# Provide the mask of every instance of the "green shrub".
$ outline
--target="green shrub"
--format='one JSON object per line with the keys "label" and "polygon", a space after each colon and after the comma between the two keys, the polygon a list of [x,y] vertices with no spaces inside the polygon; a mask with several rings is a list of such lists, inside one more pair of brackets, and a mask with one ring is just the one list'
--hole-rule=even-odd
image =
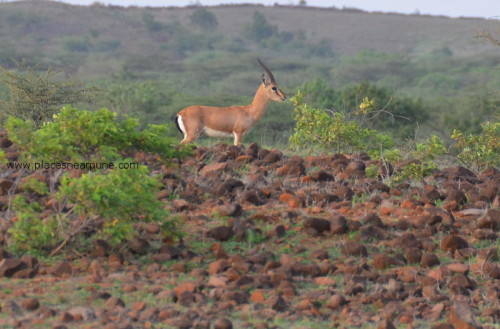
{"label": "green shrub", "polygon": [[37,254],[43,254],[49,252],[57,245],[58,241],[57,231],[58,225],[57,221],[52,217],[41,220],[40,215],[43,209],[37,202],[27,202],[24,196],[17,195],[12,202],[12,209],[16,214],[17,219],[12,227],[7,231],[8,235],[8,249],[15,253],[26,252]]}
{"label": "green shrub", "polygon": [[22,181],[21,186],[22,190],[29,192],[33,192],[39,195],[48,195],[49,193],[49,188],[47,184],[32,176],[27,179]]}
{"label": "green shrub", "polygon": [[163,125],[150,125],[142,131],[137,130],[139,123],[137,119],[128,118],[118,122],[116,114],[106,109],[101,109],[97,111],[82,111],[69,106],[63,108],[58,115],[54,115],[54,121],[45,124],[37,130],[32,122],[12,117],[7,120],[6,127],[9,138],[18,145],[23,157],[28,161],[60,162],[75,161],[102,161],[106,162],[120,160],[122,152],[130,153],[137,150],[158,154],[165,159],[186,155],[186,150],[179,150],[173,147],[173,141],[164,137],[169,129]]}
{"label": "green shrub", "polygon": [[468,167],[474,170],[480,171],[492,166],[500,167],[500,122],[486,122],[481,125],[481,132],[478,134],[470,134],[466,135],[458,130],[454,130],[451,137],[455,142],[454,149],[458,152],[457,156],[458,160]]}
{"label": "green shrub", "polygon": [[[386,88],[381,87],[365,82],[339,90],[332,87],[324,80],[317,78],[303,85],[303,90],[312,106],[327,109],[335,109],[336,112],[342,112],[348,114],[354,111],[358,111],[359,118],[366,127],[391,133],[394,136],[403,139],[410,137],[413,133],[413,129],[416,121],[420,124],[426,122],[429,118],[427,111],[420,99],[414,99],[399,97],[395,97],[391,91]],[[368,107],[359,112],[359,104],[363,105],[366,98],[373,103]],[[369,109],[372,111],[363,111]]]}
{"label": "green shrub", "polygon": [[104,239],[114,246],[134,237],[135,233],[134,224],[142,222],[154,222],[159,224],[162,234],[173,237],[178,236],[179,232],[175,222],[169,218],[169,214],[160,201],[156,199],[156,193],[160,187],[160,183],[153,177],[149,175],[147,167],[142,166],[137,169],[131,170],[121,170],[117,169],[106,171],[89,172],[78,178],[71,178],[66,174],[62,177],[60,187],[54,197],[63,205],[72,208],[66,212],[57,212],[46,218],[41,220],[43,208],[36,202],[27,202],[23,196],[16,196],[12,203],[12,209],[16,214],[17,220],[8,231],[8,249],[16,253],[27,252],[38,254],[54,254],[65,248],[71,247],[82,252],[86,252],[90,246],[87,240],[99,238]]}
{"label": "green shrub", "polygon": [[[71,215],[87,220],[90,229],[97,223],[97,236],[105,239],[115,245],[132,236],[134,231],[133,224],[139,222],[158,222],[166,234],[177,234],[174,222],[169,219],[169,213],[165,209],[161,202],[156,199],[156,192],[160,189],[160,184],[155,178],[150,176],[146,166],[142,166],[137,169],[131,170],[111,170],[107,172],[100,171],[87,173],[78,178],[63,177],[56,198],[62,202],[74,204]],[[99,224],[99,220],[104,221]]]}
{"label": "green shrub", "polygon": [[290,137],[290,143],[292,147],[307,147],[312,149],[317,148],[332,152],[347,152],[345,153],[364,151],[369,151],[380,152],[380,149],[385,149],[393,146],[393,142],[390,136],[381,133],[367,128],[362,127],[360,123],[350,119],[343,113],[323,110],[314,108],[304,103],[302,92],[299,91],[291,100],[295,107],[295,115],[296,125],[294,130],[294,134]]}

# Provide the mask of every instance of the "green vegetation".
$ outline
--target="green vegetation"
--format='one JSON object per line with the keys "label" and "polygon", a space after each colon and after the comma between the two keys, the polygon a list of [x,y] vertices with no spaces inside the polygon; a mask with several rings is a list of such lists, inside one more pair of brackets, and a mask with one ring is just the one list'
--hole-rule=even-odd
{"label": "green vegetation", "polygon": [[[9,206],[16,218],[12,227],[8,228],[7,247],[15,253],[29,252],[35,254],[55,254],[70,247],[84,252],[92,245],[88,242],[99,237],[105,239],[113,246],[118,246],[125,240],[131,239],[136,235],[134,225],[140,222],[156,222],[161,229],[162,234],[174,237],[180,233],[174,221],[156,196],[161,187],[156,177],[150,175],[148,167],[140,164],[133,157],[137,151],[155,155],[156,161],[166,164],[169,159],[182,157],[190,151],[185,148],[175,148],[171,139],[166,137],[167,126],[161,125],[150,125],[139,131],[139,120],[127,117],[119,121],[117,114],[104,108],[96,111],[85,111],[66,105],[57,113],[52,113],[52,121],[44,121],[42,125],[37,125],[32,119],[9,116],[5,123],[6,132],[20,152],[20,160],[34,164],[59,164],[60,168],[51,169],[67,169],[69,164],[80,166],[92,162],[95,167],[87,167],[78,175],[47,170],[43,176],[52,181],[50,186],[37,176],[21,177],[20,186],[24,193],[12,199]],[[52,94],[50,89],[45,89],[31,96],[34,104],[40,104]],[[54,199],[57,205],[49,213],[45,212],[47,206],[39,203],[41,195]],[[40,79],[32,72],[34,78],[24,81],[27,91],[37,87]],[[42,108],[35,107],[32,112],[35,116],[48,113]],[[121,168],[121,164],[133,164],[128,170]],[[48,77],[45,84],[52,84]],[[56,106],[51,111],[56,112]]]}
{"label": "green vegetation", "polygon": [[303,95],[300,91],[291,100],[295,107],[295,112],[296,126],[290,141],[292,147],[302,148],[306,147],[311,150],[317,147],[330,152],[340,153],[343,152],[348,153],[373,150],[376,152],[381,149],[386,149],[394,145],[390,136],[378,132],[378,131],[362,127],[360,123],[349,118],[342,112],[327,111],[320,109],[316,109],[304,103]]}
{"label": "green vegetation", "polygon": [[24,119],[28,119],[32,121],[36,127],[40,126],[45,122],[50,121],[55,113],[59,111],[61,107],[67,104],[73,104],[83,102],[88,102],[94,97],[97,90],[96,88],[86,88],[81,84],[71,81],[66,81],[61,83],[53,81],[54,76],[64,71],[55,71],[49,68],[44,74],[39,74],[36,67],[22,67],[22,72],[19,73],[0,67],[0,73],[3,77],[2,82],[9,88],[10,94],[10,99],[0,103],[3,110],[0,116],[0,127],[3,123],[4,119],[8,116],[12,116]]}
{"label": "green vegetation", "polygon": [[121,160],[123,151],[131,155],[133,151],[142,150],[147,152],[156,153],[164,158],[180,157],[184,151],[173,148],[173,141],[165,137],[167,127],[160,125],[150,125],[142,131],[138,130],[139,123],[138,119],[128,118],[119,122],[115,113],[103,108],[95,112],[81,110],[67,105],[59,113],[54,115],[54,121],[46,124],[37,129],[33,122],[13,117],[9,118],[6,123],[6,129],[10,139],[17,144],[21,151],[24,160],[30,162],[59,162],[74,161],[78,162],[99,161],[111,162]]}
{"label": "green vegetation", "polygon": [[452,137],[456,142],[455,147],[458,153],[457,158],[464,164],[472,169],[480,171],[490,167],[500,167],[500,122],[486,122],[481,125],[481,133],[477,134],[465,134],[458,130],[454,130]]}
{"label": "green vegetation", "polygon": [[[318,11],[302,7],[227,6],[206,8],[198,7],[159,10],[97,6],[85,7],[68,6],[54,2],[39,6],[32,2],[1,3],[0,20],[1,35],[0,64],[9,69],[16,68],[11,59],[24,60],[31,65],[40,62],[40,69],[67,67],[68,75],[104,91],[93,98],[97,105],[78,105],[87,109],[106,107],[121,115],[126,114],[141,119],[141,127],[151,123],[168,123],[170,136],[181,138],[170,119],[183,107],[195,104],[222,106],[249,103],[260,82],[260,71],[255,57],[264,57],[285,93],[293,95],[300,87],[311,107],[345,113],[358,108],[365,96],[376,102],[374,106],[383,112],[365,117],[365,128],[387,131],[398,141],[413,136],[417,128],[421,137],[434,133],[444,138],[457,128],[465,134],[481,132],[481,122],[492,121],[500,103],[497,48],[482,38],[474,38],[473,30],[496,31],[496,22],[492,20],[450,19],[439,17],[367,14],[360,11],[329,9]],[[285,146],[294,129],[292,105],[286,104],[271,104],[267,113],[245,139],[263,144]],[[0,89],[0,99],[9,100],[9,90],[4,87]],[[358,22],[347,31],[344,23],[346,19]],[[36,37],[26,31],[37,31]],[[80,25],[73,24],[77,16]],[[383,26],[392,26],[389,32]]]}
{"label": "green vegetation", "polygon": [[[20,151],[20,160],[28,162],[105,162],[114,164],[134,162],[139,151],[151,154],[162,164],[186,154],[187,150],[174,147],[180,137],[171,119],[182,107],[195,104],[222,106],[250,103],[260,81],[260,71],[255,58],[264,55],[281,88],[292,97],[292,103],[274,103],[246,139],[268,146],[324,152],[366,152],[381,163],[397,164],[410,159],[416,160],[399,167],[387,181],[391,185],[408,179],[419,180],[436,168],[435,159],[443,154],[456,155],[459,161],[473,170],[482,170],[490,166],[499,166],[499,131],[498,116],[500,79],[495,69],[500,63],[494,46],[467,35],[477,24],[475,20],[393,15],[369,15],[360,11],[248,6],[199,7],[158,10],[96,6],[75,7],[52,2],[39,6],[35,2],[0,3],[2,85],[0,89],[0,122]],[[56,253],[70,246],[78,250],[86,248],[88,239],[106,237],[116,244],[133,236],[135,223],[140,220],[157,222],[166,234],[176,234],[171,217],[154,197],[160,186],[144,166],[133,170],[102,169],[74,176],[53,177],[57,184],[48,184],[34,177],[26,180],[20,185],[24,195],[9,201],[9,208],[18,220],[9,230],[9,249],[16,252]],[[48,215],[38,200],[41,196],[55,199],[60,206]],[[349,32],[342,32],[342,21],[345,17],[360,23]],[[264,237],[254,232],[248,236],[248,244],[260,242]],[[369,177],[378,176],[378,166],[367,168]],[[25,70],[19,68],[11,59],[26,62]],[[487,20],[479,22],[486,27],[495,25]],[[391,31],[378,28],[393,23]],[[0,161],[5,161],[5,153],[0,151]],[[74,83],[73,77],[86,83]],[[75,16],[81,24],[74,25]]]}

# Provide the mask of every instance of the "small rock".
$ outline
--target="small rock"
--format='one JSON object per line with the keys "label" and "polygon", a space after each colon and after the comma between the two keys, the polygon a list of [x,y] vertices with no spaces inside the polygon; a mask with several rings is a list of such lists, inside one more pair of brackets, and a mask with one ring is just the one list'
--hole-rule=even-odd
{"label": "small rock", "polygon": [[77,306],[77,307],[70,308],[70,309],[66,311],[74,318],[80,317],[81,318],[86,321],[88,321],[96,319],[96,315],[94,310],[90,307],[81,307]]}
{"label": "small rock", "polygon": [[304,228],[311,228],[315,230],[320,234],[326,231],[330,231],[330,221],[320,218],[308,218],[303,222]]}
{"label": "small rock", "polygon": [[455,202],[459,205],[463,205],[467,203],[467,198],[462,190],[452,190],[450,191],[449,191],[446,197],[445,202]]}
{"label": "small rock", "polygon": [[209,173],[214,172],[220,172],[226,169],[228,164],[227,162],[217,162],[219,163],[214,163],[205,165],[199,172],[200,176],[204,177],[208,175]]}
{"label": "small rock", "polygon": [[311,253],[309,257],[312,259],[317,259],[321,260],[328,259],[328,251],[325,249],[319,249],[312,252]]}
{"label": "small rock", "polygon": [[341,249],[343,254],[347,256],[361,256],[365,257],[368,256],[368,252],[365,246],[362,244],[358,242],[352,241],[347,241],[342,245]]}
{"label": "small rock", "polygon": [[227,226],[220,226],[214,228],[209,231],[209,236],[218,241],[227,241],[232,237],[234,233],[232,228]]}
{"label": "small rock", "polygon": [[285,300],[281,297],[276,297],[272,299],[271,306],[273,310],[280,312],[284,312],[288,307],[288,305]]}
{"label": "small rock", "polygon": [[366,166],[364,162],[360,161],[351,161],[344,170],[344,173],[350,178],[364,178],[365,176],[365,172]]}
{"label": "small rock", "polygon": [[20,271],[26,268],[27,266],[25,263],[18,259],[8,258],[6,258],[1,261],[0,262],[0,277],[12,277],[15,273]]}
{"label": "small rock", "polygon": [[336,294],[329,298],[327,303],[326,306],[331,309],[333,310],[338,309],[338,308],[346,303],[346,301],[344,297],[340,295]]}
{"label": "small rock", "polygon": [[334,234],[343,234],[348,232],[348,227],[346,218],[342,216],[338,215],[331,218],[330,219],[330,232]]}
{"label": "small rock", "polygon": [[186,292],[191,293],[195,292],[195,291],[197,287],[195,283],[186,281],[181,283],[174,288],[174,291],[176,295],[178,298],[183,294]]}
{"label": "small rock", "polygon": [[178,198],[180,199],[177,199],[173,200],[172,205],[175,210],[179,212],[181,212],[189,209],[189,202],[184,199]]}
{"label": "small rock", "polygon": [[149,242],[145,239],[140,237],[136,237],[127,241],[128,246],[132,252],[139,255],[146,255],[150,246]]}
{"label": "small rock", "polygon": [[223,272],[230,267],[230,263],[225,259],[220,259],[213,262],[208,265],[208,273],[211,275],[215,275]]}
{"label": "small rock", "polygon": [[378,269],[385,269],[393,265],[404,265],[403,263],[391,257],[390,257],[386,254],[375,254],[373,257],[373,266]]}
{"label": "small rock", "polygon": [[296,177],[303,176],[305,173],[305,168],[303,164],[302,163],[291,160],[287,163],[287,164],[281,167],[276,170],[276,175],[279,176],[287,176]]}
{"label": "small rock", "polygon": [[262,290],[258,289],[252,292],[250,296],[250,300],[254,303],[260,303],[264,302],[265,298],[265,296]]}
{"label": "small rock", "polygon": [[218,209],[219,214],[220,216],[224,216],[235,217],[240,216],[244,213],[243,212],[241,205],[237,203],[230,203],[222,205]]}
{"label": "small rock", "polygon": [[9,191],[13,186],[14,185],[14,181],[7,179],[0,179],[0,195],[7,195]]}
{"label": "small rock", "polygon": [[58,277],[62,277],[64,275],[71,275],[72,273],[72,267],[69,262],[64,261],[60,261],[52,267],[50,271],[51,274]]}
{"label": "small rock", "polygon": [[62,323],[66,323],[70,322],[74,320],[74,318],[71,314],[67,312],[63,312],[60,318],[60,320]]}
{"label": "small rock", "polygon": [[28,311],[32,311],[38,309],[40,305],[38,300],[35,298],[27,298],[23,300],[22,299],[21,306],[22,308]]}
{"label": "small rock", "polygon": [[396,329],[396,328],[393,323],[389,320],[385,319],[387,320],[383,320],[377,327],[377,329]]}
{"label": "small rock", "polygon": [[446,251],[454,251],[459,249],[468,248],[468,244],[466,240],[458,236],[454,235],[449,235],[451,236],[445,236],[441,241],[441,250]]}
{"label": "small rock", "polygon": [[405,258],[409,264],[415,264],[420,263],[422,255],[422,253],[420,249],[415,247],[410,247],[412,248],[407,248],[405,251]]}
{"label": "small rock", "polygon": [[285,235],[286,231],[286,230],[284,226],[285,225],[279,225],[275,227],[274,231],[276,236],[279,237],[283,237]]}
{"label": "small rock", "polygon": [[329,277],[316,277],[314,280],[315,283],[319,285],[329,286],[334,287],[336,286],[336,282],[333,278]]}
{"label": "small rock", "polygon": [[279,196],[279,200],[280,202],[288,204],[289,207],[293,208],[297,208],[301,206],[302,204],[302,200],[298,197],[290,193],[284,193]]}
{"label": "small rock", "polygon": [[454,264],[449,264],[445,266],[451,271],[457,273],[463,274],[467,274],[469,270],[469,266],[468,266],[464,264],[456,263],[452,263]]}
{"label": "small rock", "polygon": [[13,257],[3,248],[0,248],[0,261],[1,261],[4,259]]}
{"label": "small rock", "polygon": [[124,301],[120,298],[116,297],[111,297],[107,299],[106,304],[105,302],[106,307],[111,308],[117,307],[117,306],[121,307],[125,307],[126,306]]}
{"label": "small rock", "polygon": [[425,268],[427,268],[435,266],[440,265],[440,261],[438,257],[435,254],[431,253],[425,253],[422,257],[421,262],[421,266]]}
{"label": "small rock", "polygon": [[232,329],[233,327],[232,323],[230,320],[223,318],[225,319],[216,319],[214,322],[214,329]]}
{"label": "small rock", "polygon": [[448,317],[451,324],[457,329],[477,329],[481,328],[476,322],[468,305],[464,303],[454,303],[449,312]]}

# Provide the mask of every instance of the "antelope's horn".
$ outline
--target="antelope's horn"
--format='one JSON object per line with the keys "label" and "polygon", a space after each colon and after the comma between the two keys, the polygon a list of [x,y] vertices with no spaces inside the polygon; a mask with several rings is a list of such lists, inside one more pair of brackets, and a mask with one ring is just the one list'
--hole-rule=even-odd
{"label": "antelope's horn", "polygon": [[270,69],[265,66],[262,61],[258,58],[257,59],[259,63],[265,71],[266,72],[268,76],[271,81],[271,82],[276,83],[273,75]]}

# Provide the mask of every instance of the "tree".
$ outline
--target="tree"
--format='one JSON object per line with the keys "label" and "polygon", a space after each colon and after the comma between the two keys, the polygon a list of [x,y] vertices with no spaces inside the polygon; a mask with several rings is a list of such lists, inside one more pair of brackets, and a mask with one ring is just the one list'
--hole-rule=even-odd
{"label": "tree", "polygon": [[269,38],[277,33],[277,26],[268,24],[267,20],[263,14],[257,11],[255,11],[253,16],[253,20],[251,24],[247,25],[245,35],[250,39],[255,41],[259,41],[264,40]]}
{"label": "tree", "polygon": [[218,25],[218,21],[215,15],[214,14],[203,7],[198,7],[189,17],[191,21],[192,24],[202,29],[207,30],[212,30],[216,29]]}
{"label": "tree", "polygon": [[4,109],[0,114],[0,125],[9,116],[32,120],[37,127],[42,125],[45,121],[51,121],[53,116],[65,105],[92,101],[99,89],[91,87],[89,88],[79,83],[68,80],[64,82],[54,82],[53,77],[65,70],[55,71],[50,68],[43,74],[39,74],[36,67],[30,67],[19,65],[22,72],[18,73],[0,67],[1,81],[8,87],[10,94],[10,99],[7,101],[0,101],[0,106]]}

